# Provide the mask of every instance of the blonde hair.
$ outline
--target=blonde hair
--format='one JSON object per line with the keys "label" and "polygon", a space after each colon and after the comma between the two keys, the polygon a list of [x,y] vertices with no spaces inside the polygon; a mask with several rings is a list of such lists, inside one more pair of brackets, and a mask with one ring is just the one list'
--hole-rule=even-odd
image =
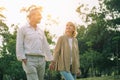
{"label": "blonde hair", "polygon": [[[67,24],[71,24],[74,29],[73,33],[72,34],[73,37],[76,37],[77,35],[77,30],[75,24],[73,22],[69,21],[68,23],[67,21]],[[65,33],[66,33],[66,32],[65,31]]]}

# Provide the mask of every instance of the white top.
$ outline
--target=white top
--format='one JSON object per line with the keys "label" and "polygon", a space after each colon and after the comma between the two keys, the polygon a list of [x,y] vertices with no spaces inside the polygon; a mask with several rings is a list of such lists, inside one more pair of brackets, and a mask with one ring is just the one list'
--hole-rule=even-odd
{"label": "white top", "polygon": [[46,57],[44,58],[48,61],[54,60],[53,59],[53,57],[50,51],[49,45],[46,39],[44,32],[38,27],[37,26],[36,30],[28,24],[25,24],[23,27],[19,28],[17,34],[16,49],[16,53],[18,60],[26,59],[26,58],[25,54],[36,55],[41,55]]}
{"label": "white top", "polygon": [[72,65],[72,38],[68,38],[69,45],[70,47],[70,51],[71,63]]}

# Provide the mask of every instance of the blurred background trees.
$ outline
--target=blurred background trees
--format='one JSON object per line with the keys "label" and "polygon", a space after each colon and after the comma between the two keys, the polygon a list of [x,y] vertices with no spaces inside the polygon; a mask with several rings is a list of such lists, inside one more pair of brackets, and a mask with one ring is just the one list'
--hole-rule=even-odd
{"label": "blurred background trees", "polygon": [[[78,33],[77,38],[79,43],[80,55],[80,62],[81,76],[79,77],[83,77],[104,76],[111,76],[120,75],[120,61],[119,63],[120,57],[120,1],[118,0],[99,0],[99,7],[93,7],[90,11],[90,13],[88,13],[82,12],[82,9],[87,10],[85,11],[89,10],[88,6],[83,4],[78,4],[80,5],[76,8],[76,12],[80,15],[77,16],[80,17],[86,25],[83,25],[77,24],[77,29]],[[11,26],[7,26],[7,25],[4,20],[5,20],[5,16],[3,15],[1,11],[5,9],[6,8],[0,7],[0,37],[1,42],[0,49],[0,80],[26,80],[26,77],[21,65],[21,62],[17,61],[15,52],[16,38],[17,29],[19,25],[11,24]],[[45,76],[50,79],[53,80],[59,80],[60,76],[58,72],[52,72],[48,70],[48,67],[49,61],[46,66],[46,72]],[[54,46],[54,42],[52,40],[55,36],[56,35],[51,35],[48,30],[45,30],[45,31],[49,44],[53,44]],[[12,28],[13,30],[12,34],[9,29]],[[55,24],[57,23],[52,23]]]}
{"label": "blurred background trees", "polygon": [[85,26],[78,25],[78,35],[77,37],[79,42],[80,54],[81,60],[80,58],[81,63],[81,67],[82,77],[95,76],[100,76],[105,75],[103,76],[114,75],[120,75],[120,69],[119,71],[120,65],[119,61],[120,59],[120,19],[120,8],[119,10],[120,5],[119,0],[99,0],[99,8],[93,7],[90,13],[89,14],[87,13],[82,12],[81,9],[84,9],[89,10],[86,5],[80,4],[80,6],[75,10],[79,13],[80,17],[84,17],[83,21],[87,24],[87,27]]}

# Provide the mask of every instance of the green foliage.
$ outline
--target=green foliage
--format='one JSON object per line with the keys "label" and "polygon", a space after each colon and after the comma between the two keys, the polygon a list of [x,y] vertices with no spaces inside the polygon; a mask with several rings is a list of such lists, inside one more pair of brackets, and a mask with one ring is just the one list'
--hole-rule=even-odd
{"label": "green foliage", "polygon": [[[80,53],[81,53],[80,55],[81,65],[82,77],[94,76],[109,75],[113,75],[120,74],[119,66],[120,66],[119,62],[120,54],[120,49],[119,51],[120,45],[120,32],[119,28],[120,24],[119,17],[120,19],[119,9],[118,9],[120,5],[118,4],[120,4],[118,0],[105,0],[102,2],[103,1],[98,1],[100,2],[100,6],[99,9],[98,9],[94,7],[93,8],[90,13],[81,12],[83,11],[80,9],[86,9],[86,11],[88,11],[88,7],[82,4],[78,7],[76,11],[80,14],[80,17],[83,17],[83,21],[86,23],[87,27],[81,26],[78,28],[78,33],[79,33],[77,37],[79,43]],[[98,56],[95,55],[97,54]]]}
{"label": "green foliage", "polygon": [[120,13],[120,2],[119,4],[120,1],[118,0],[104,0],[105,5],[106,3],[107,9],[108,9],[112,11],[119,11]]}
{"label": "green foliage", "polygon": [[[99,74],[94,72],[98,71],[97,67],[101,64],[97,62],[100,62],[98,61],[102,59],[102,55],[98,52],[90,49],[91,50],[85,51],[86,52],[82,54],[80,58],[81,60],[80,59],[82,73],[83,75],[84,73],[84,77],[90,76],[94,76]],[[89,74],[88,75],[88,73],[89,73]]]}
{"label": "green foliage", "polygon": [[[8,27],[5,23],[1,22],[0,25],[1,25],[0,30],[1,31],[0,36],[1,36],[3,41],[2,42],[0,53],[1,57],[0,55],[0,66],[1,64],[0,69],[0,73],[1,73],[3,78],[5,79],[3,80],[6,80],[9,75],[9,78],[12,79],[18,80],[23,79],[25,80],[26,77],[23,75],[25,75],[22,69],[21,63],[18,61],[17,62],[16,55],[16,51],[15,53],[16,45],[15,47],[16,43],[16,31],[13,32],[13,34],[10,32]],[[15,29],[17,26],[14,26]]]}
{"label": "green foliage", "polygon": [[119,80],[120,78],[120,76],[108,76],[104,77],[98,77],[88,78],[76,79],[79,80]]}
{"label": "green foliage", "polygon": [[78,32],[77,35],[78,42],[79,48],[79,50],[81,54],[85,52],[83,51],[86,51],[88,47],[87,46],[85,43],[86,43],[85,38],[84,39],[86,32],[86,28],[83,26],[78,26],[77,31]]}
{"label": "green foliage", "polygon": [[44,31],[47,38],[48,43],[50,44],[54,44],[56,42],[52,41],[53,36],[54,38],[55,36],[56,35],[51,35],[49,31],[47,30]]}

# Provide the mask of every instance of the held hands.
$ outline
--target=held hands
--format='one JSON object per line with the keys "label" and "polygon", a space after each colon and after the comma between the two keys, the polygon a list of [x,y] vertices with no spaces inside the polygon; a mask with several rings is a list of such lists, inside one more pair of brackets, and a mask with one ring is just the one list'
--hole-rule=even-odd
{"label": "held hands", "polygon": [[80,73],[80,69],[78,69],[77,74],[77,76],[80,76],[81,72]]}
{"label": "held hands", "polygon": [[52,61],[49,65],[49,69],[52,70],[56,69],[55,68],[55,62]]}

